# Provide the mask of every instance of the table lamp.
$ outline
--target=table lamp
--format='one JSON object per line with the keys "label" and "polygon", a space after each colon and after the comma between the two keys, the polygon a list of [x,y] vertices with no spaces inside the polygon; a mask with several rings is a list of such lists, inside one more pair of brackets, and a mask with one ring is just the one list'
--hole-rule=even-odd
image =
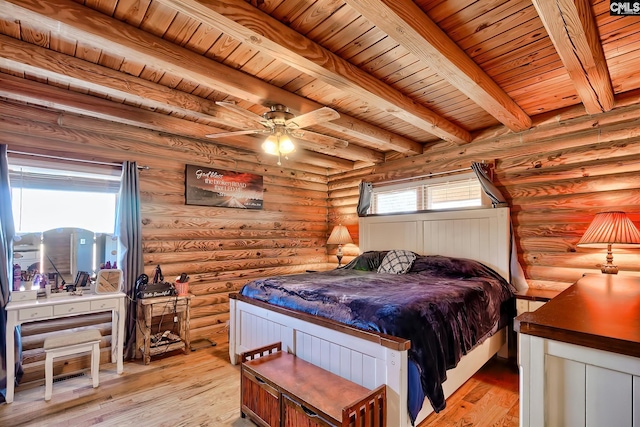
{"label": "table lamp", "polygon": [[341,265],[341,260],[343,256],[342,247],[343,244],[353,243],[350,235],[348,229],[344,226],[340,224],[334,227],[327,241],[327,244],[337,244],[338,246],[336,255],[338,260],[338,267],[342,266]]}
{"label": "table lamp", "polygon": [[631,248],[640,245],[640,233],[624,212],[619,211],[603,212],[596,214],[590,225],[583,236],[576,245],[582,247],[600,248],[607,247],[607,252],[606,263],[601,266],[602,273],[611,274],[617,274],[618,270],[617,266],[613,264],[612,245],[621,248]]}

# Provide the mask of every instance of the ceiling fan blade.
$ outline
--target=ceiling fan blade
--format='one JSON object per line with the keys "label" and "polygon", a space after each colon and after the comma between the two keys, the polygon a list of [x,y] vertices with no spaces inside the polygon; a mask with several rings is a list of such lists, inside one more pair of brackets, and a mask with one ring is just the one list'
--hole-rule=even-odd
{"label": "ceiling fan blade", "polygon": [[328,107],[324,107],[319,109],[293,118],[286,121],[286,127],[290,129],[299,129],[316,124],[337,119],[340,117],[340,114],[334,110]]}
{"label": "ceiling fan blade", "polygon": [[272,127],[272,124],[263,117],[259,115],[253,113],[243,108],[232,102],[222,101],[217,101],[216,104],[220,106],[231,110],[242,116],[260,124],[267,127]]}
{"label": "ceiling fan blade", "polygon": [[226,132],[222,132],[213,134],[209,134],[205,135],[206,137],[211,138],[217,138],[233,136],[250,134],[254,134],[267,133],[270,131],[266,129],[254,129],[252,130],[234,131]]}
{"label": "ceiling fan blade", "polygon": [[306,130],[301,130],[297,131],[293,131],[290,133],[293,137],[305,140],[316,144],[325,146],[331,148],[345,148],[348,146],[348,142],[344,140],[310,131]]}

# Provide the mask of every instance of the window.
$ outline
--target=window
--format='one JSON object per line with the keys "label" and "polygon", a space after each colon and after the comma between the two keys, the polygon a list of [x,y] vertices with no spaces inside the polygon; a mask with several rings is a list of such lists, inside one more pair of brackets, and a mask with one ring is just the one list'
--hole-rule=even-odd
{"label": "window", "polygon": [[381,192],[374,198],[376,207],[375,212],[380,214],[396,212],[401,211],[413,211],[418,210],[418,200],[419,192],[417,187],[409,189]]}
{"label": "window", "polygon": [[426,185],[423,187],[427,193],[427,209],[436,209],[457,208],[477,206],[481,206],[482,194],[482,190],[479,181],[475,178],[468,178],[466,179],[451,181],[440,184]]}
{"label": "window", "polygon": [[[121,170],[109,167],[72,164],[68,163],[9,157],[9,173],[14,223],[17,235],[14,244],[14,277],[13,290],[26,288],[30,282],[36,290],[44,283],[62,287],[62,280],[72,284],[76,275],[95,273],[100,265],[107,261],[114,262],[117,254],[117,238],[114,238],[117,194],[119,190]],[[20,274],[15,274],[18,265]]]}
{"label": "window", "polygon": [[480,183],[473,173],[425,180],[374,188],[370,213],[377,214],[412,212],[423,210],[432,210],[481,206],[490,205],[490,202],[483,192]]}
{"label": "window", "polygon": [[12,205],[16,233],[38,232],[65,227],[75,227],[103,233],[113,233],[115,224],[116,200],[120,185],[120,171],[96,167],[62,165],[51,162],[36,162],[29,160],[17,160],[9,159],[10,178]]}

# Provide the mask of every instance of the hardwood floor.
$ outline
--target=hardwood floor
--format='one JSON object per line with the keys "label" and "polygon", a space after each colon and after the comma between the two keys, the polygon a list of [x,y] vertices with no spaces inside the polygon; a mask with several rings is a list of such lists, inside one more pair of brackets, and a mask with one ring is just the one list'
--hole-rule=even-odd
{"label": "hardwood floor", "polygon": [[516,365],[499,359],[492,359],[450,397],[447,401],[447,408],[439,413],[430,415],[419,427],[466,427],[470,426],[519,427],[519,394],[518,373]]}
{"label": "hardwood floor", "polygon": [[[11,405],[0,405],[0,425],[5,426],[197,426],[246,427],[255,425],[239,416],[239,368],[228,363],[228,347],[226,334],[221,334],[215,339],[217,346],[206,346],[186,355],[180,353],[152,359],[151,363],[145,366],[140,361],[126,362],[124,374],[117,375],[113,364],[100,365],[100,387],[93,389],[87,376],[81,376],[54,383],[53,396],[50,402],[44,402],[44,382],[21,385],[16,389],[16,399]],[[447,409],[428,418],[420,426],[518,426],[518,375],[514,367],[499,361],[491,361],[448,400]]]}

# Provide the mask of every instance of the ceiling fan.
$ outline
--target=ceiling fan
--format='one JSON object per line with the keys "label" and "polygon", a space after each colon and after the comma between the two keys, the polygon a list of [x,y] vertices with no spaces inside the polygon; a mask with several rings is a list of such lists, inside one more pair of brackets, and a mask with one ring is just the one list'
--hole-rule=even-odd
{"label": "ceiling fan", "polygon": [[263,126],[255,129],[209,134],[205,137],[216,138],[249,134],[270,134],[261,146],[266,153],[278,156],[278,165],[281,165],[280,156],[285,156],[294,151],[295,147],[289,136],[304,139],[305,135],[312,136],[317,140],[329,137],[306,130],[302,130],[303,128],[324,122],[334,120],[340,117],[339,113],[329,107],[325,107],[297,116],[290,112],[289,108],[280,104],[272,105],[269,110],[261,116],[246,110],[231,102],[217,101],[217,105],[231,110]]}

